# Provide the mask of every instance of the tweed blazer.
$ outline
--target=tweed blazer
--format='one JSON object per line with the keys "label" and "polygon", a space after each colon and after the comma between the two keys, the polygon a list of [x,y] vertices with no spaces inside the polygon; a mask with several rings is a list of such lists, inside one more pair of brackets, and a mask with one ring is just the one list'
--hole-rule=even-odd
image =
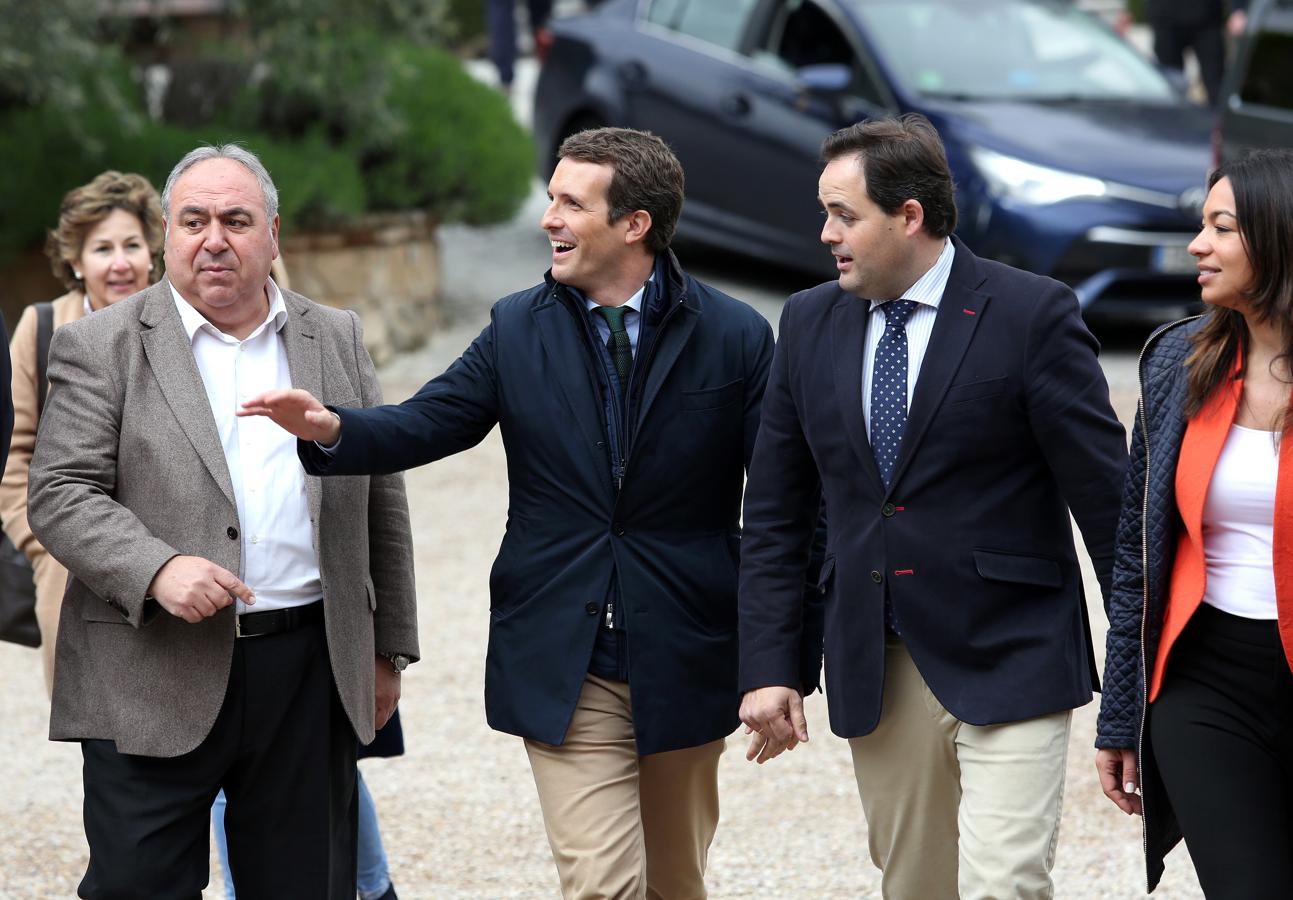
{"label": "tweed blazer", "polygon": [[[166,278],[162,282],[97,314],[57,329],[50,346],[49,393],[30,470],[28,517],[35,536],[71,573],[59,625],[50,733],[53,740],[111,739],[122,753],[172,757],[194,750],[209,732],[224,700],[235,638],[233,606],[196,625],[172,616],[145,595],[154,575],[175,554],[202,556],[237,574],[240,570],[239,516],[229,472],[201,377]],[[361,742],[373,739],[375,652],[418,655],[411,541],[403,481],[397,476],[305,479],[314,540],[321,571],[330,662],[340,699]],[[281,331],[293,384],[337,405],[375,405],[382,399],[356,314],[333,310],[283,290],[288,319]]]}

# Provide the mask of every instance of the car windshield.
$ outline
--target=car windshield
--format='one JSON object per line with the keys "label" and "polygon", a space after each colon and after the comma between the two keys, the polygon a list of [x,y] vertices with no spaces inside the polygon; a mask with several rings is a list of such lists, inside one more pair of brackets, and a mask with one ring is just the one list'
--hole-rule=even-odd
{"label": "car windshield", "polygon": [[852,5],[865,24],[881,56],[887,61],[900,83],[924,96],[982,100],[1132,100],[1170,102],[1175,96],[1167,78],[1097,20],[1077,10],[1067,0],[859,0]]}

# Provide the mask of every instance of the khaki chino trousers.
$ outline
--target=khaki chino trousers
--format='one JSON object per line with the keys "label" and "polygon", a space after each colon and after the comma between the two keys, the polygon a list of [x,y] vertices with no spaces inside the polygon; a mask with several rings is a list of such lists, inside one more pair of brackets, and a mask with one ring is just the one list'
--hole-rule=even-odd
{"label": "khaki chino trousers", "polygon": [[977,727],[954,718],[939,702],[921,676],[902,640],[890,636],[887,642],[882,714],[878,727],[866,736],[850,739],[855,774],[867,822],[871,859],[882,872],[882,895],[889,900],[1036,900],[1053,897],[1052,869],[1058,836],[1071,710],[1010,723]]}
{"label": "khaki chino trousers", "polygon": [[628,684],[588,675],[564,743],[558,746],[525,740],[547,832],[565,900],[702,900],[707,896],[703,880],[707,856],[719,819],[717,770],[724,743],[721,739],[696,747],[644,756],[638,755],[633,729]]}

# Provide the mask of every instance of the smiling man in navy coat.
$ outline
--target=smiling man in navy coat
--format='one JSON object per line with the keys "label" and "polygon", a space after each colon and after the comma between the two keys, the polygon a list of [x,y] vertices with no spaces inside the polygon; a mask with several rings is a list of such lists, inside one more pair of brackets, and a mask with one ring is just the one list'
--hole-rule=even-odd
{"label": "smiling man in navy coat", "polygon": [[[307,471],[322,475],[391,472],[420,465],[476,445],[499,423],[507,455],[510,495],[507,530],[490,578],[491,618],[485,689],[490,726],[524,737],[565,897],[701,899],[706,855],[718,821],[717,767],[724,740],[738,722],[736,597],[740,502],[772,353],[771,327],[757,312],[684,274],[668,247],[683,201],[683,172],[670,149],[653,134],[610,128],[580,133],[563,143],[541,225],[552,243],[552,267],[543,283],[497,302],[488,327],[449,369],[400,406],[329,411],[304,392],[279,392],[249,401],[246,412],[268,414],[299,438]],[[821,640],[794,683],[816,683]]]}
{"label": "smiling man in navy coat", "polygon": [[1076,518],[1107,597],[1126,443],[1097,360],[1097,344],[1083,324],[1073,293],[1059,283],[978,258],[954,237],[953,184],[939,136],[927,119],[913,115],[851,126],[826,139],[818,195],[827,215],[821,238],[837,259],[840,279],[793,296],[785,305],[745,500],[740,603],[742,719],[757,732],[750,752],[764,760],[809,737],[798,692],[800,591],[820,491],[832,527],[821,579],[826,588],[826,681],[832,730],[849,739],[874,860],[887,898],[1049,898],[1071,710],[1090,701],[1096,677],[1069,512]]}

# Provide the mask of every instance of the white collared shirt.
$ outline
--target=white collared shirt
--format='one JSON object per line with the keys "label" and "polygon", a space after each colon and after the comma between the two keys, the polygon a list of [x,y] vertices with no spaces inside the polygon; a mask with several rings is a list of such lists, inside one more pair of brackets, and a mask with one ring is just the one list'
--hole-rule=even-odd
{"label": "white collared shirt", "polygon": [[[622,305],[626,310],[624,321],[625,326],[630,342],[633,355],[636,358],[641,322],[641,306],[643,301],[646,283]],[[608,341],[611,333],[609,324],[605,317],[599,314],[591,317],[604,344]],[[602,305],[591,299],[586,297],[587,310],[592,311]],[[655,278],[653,274],[648,283]]]}
{"label": "white collared shirt", "polygon": [[[927,349],[939,306],[949,278],[954,255],[954,247],[950,239],[945,239],[944,248],[931,268],[914,283],[901,297],[918,303],[906,322],[908,353],[907,400],[909,411],[922,362]],[[882,301],[871,300],[863,365],[862,402],[868,437],[870,433],[870,400],[874,362],[877,346],[887,324]]]}
{"label": "white collared shirt", "polygon": [[267,318],[242,342],[215,327],[170,287],[205,387],[230,474],[239,515],[242,569],[238,574],[257,596],[254,607],[237,600],[237,612],[257,612],[311,603],[322,597],[321,578],[310,518],[303,469],[298,459],[295,438],[263,416],[239,418],[234,414],[240,403],[264,391],[292,386],[287,356],[280,332],[288,317],[283,298],[272,279],[266,283],[270,301]]}

